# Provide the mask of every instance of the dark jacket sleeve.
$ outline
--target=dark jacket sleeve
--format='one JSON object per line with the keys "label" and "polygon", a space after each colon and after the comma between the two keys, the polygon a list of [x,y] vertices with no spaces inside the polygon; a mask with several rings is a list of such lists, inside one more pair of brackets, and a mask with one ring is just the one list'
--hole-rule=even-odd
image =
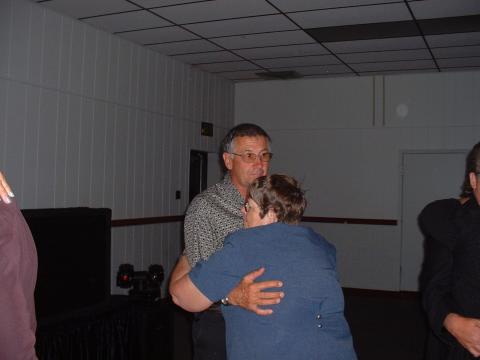
{"label": "dark jacket sleeve", "polygon": [[454,222],[454,218],[456,210],[460,206],[458,201],[452,199],[448,200],[443,200],[434,202],[426,206],[419,216],[419,225],[425,237],[424,250],[424,261],[420,278],[420,287],[422,294],[422,304],[428,318],[432,331],[441,339],[449,343],[454,342],[454,338],[444,329],[443,324],[444,319],[449,313],[454,312],[455,306],[451,291],[452,287],[453,255],[456,233]]}

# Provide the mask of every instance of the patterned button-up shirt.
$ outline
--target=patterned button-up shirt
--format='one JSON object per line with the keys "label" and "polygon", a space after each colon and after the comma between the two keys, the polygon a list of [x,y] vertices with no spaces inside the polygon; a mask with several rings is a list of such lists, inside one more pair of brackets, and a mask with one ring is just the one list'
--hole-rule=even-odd
{"label": "patterned button-up shirt", "polygon": [[241,210],[244,203],[244,199],[231,181],[230,175],[228,173],[222,181],[210,187],[193,199],[187,210],[184,224],[185,246],[185,254],[191,267],[193,267],[199,260],[206,260],[214,253],[223,247],[224,238],[230,233],[243,227],[243,216]]}

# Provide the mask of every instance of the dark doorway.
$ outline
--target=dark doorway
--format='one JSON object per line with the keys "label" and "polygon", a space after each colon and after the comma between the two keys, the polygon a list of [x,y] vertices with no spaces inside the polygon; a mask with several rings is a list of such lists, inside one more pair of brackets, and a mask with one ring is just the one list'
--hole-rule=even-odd
{"label": "dark doorway", "polygon": [[191,150],[190,153],[189,193],[189,202],[191,202],[194,197],[201,192],[206,189],[207,185],[208,154],[208,153],[203,151]]}

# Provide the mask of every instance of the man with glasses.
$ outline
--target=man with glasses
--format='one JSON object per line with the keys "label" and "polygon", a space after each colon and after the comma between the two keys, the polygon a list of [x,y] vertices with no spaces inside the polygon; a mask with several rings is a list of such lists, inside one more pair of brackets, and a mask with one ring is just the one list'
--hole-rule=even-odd
{"label": "man with glasses", "polygon": [[[223,180],[203,192],[193,199],[186,213],[184,229],[185,235],[185,250],[174,271],[182,272],[192,267],[200,260],[206,260],[211,255],[223,247],[224,238],[230,233],[243,227],[243,221],[242,208],[245,202],[248,186],[259,177],[267,174],[272,154],[270,150],[270,136],[260,127],[253,124],[240,124],[231,129],[222,142],[222,155],[225,167],[227,171]],[[225,324],[218,304],[214,304],[207,310],[196,314],[192,330],[195,360],[215,360],[226,359],[225,334]],[[284,293],[277,291],[262,291],[268,288],[281,287],[281,282],[276,280],[255,283],[254,279],[263,274],[264,269],[250,269],[253,271],[243,278],[242,282],[220,302],[224,305],[237,305],[261,315],[271,315],[272,310],[261,306],[278,304]]]}

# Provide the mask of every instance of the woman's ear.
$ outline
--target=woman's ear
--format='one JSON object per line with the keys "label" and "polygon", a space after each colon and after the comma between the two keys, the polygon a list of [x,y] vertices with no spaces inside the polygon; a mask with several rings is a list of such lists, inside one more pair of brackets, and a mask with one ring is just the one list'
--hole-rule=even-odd
{"label": "woman's ear", "polygon": [[274,210],[270,208],[267,213],[266,215],[271,223],[279,222],[278,221],[277,215]]}
{"label": "woman's ear", "polygon": [[469,175],[470,185],[474,191],[475,190],[476,190],[479,184],[478,183],[477,174],[473,172],[470,172]]}

